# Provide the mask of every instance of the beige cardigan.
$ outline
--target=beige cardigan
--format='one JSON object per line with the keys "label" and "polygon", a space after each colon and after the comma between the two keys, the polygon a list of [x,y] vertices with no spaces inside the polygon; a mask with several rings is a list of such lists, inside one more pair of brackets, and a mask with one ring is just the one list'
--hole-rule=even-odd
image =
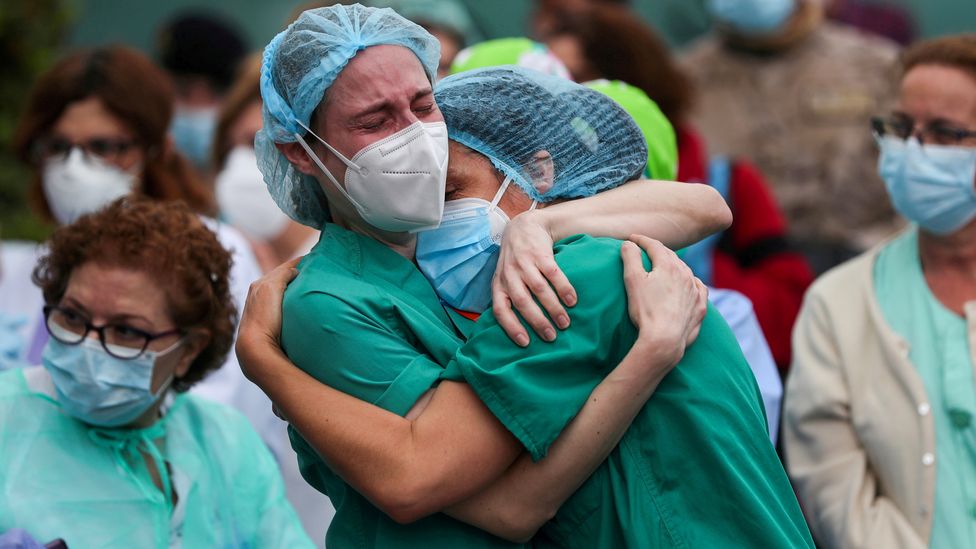
{"label": "beige cardigan", "polygon": [[[784,397],[783,437],[788,471],[814,536],[822,547],[925,548],[930,536],[935,488],[935,450],[934,425],[923,383],[908,358],[908,344],[886,324],[875,296],[872,270],[879,252],[886,243],[826,273],[808,291],[793,334],[793,362]],[[967,305],[971,349],[976,349],[974,322],[976,305]]]}

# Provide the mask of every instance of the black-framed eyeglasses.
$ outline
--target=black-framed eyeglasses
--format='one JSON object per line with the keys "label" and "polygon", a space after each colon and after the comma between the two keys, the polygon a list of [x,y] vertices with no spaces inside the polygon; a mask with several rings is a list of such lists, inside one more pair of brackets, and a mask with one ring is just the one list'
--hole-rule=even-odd
{"label": "black-framed eyeglasses", "polygon": [[90,323],[88,319],[76,310],[48,305],[43,308],[46,328],[52,338],[66,345],[77,345],[82,343],[91,331],[96,331],[102,346],[109,355],[121,359],[128,360],[135,359],[142,355],[152,341],[166,336],[183,333],[179,328],[154,334],[122,324],[107,324],[96,326]]}
{"label": "black-framed eyeglasses", "polygon": [[909,117],[901,116],[892,116],[888,117],[872,117],[871,126],[875,135],[879,137],[892,136],[904,140],[914,136],[919,137],[919,142],[945,146],[959,145],[963,140],[976,138],[976,131],[959,128],[943,122],[932,122],[917,130],[915,121]]}
{"label": "black-framed eyeglasses", "polygon": [[126,138],[94,138],[84,141],[76,142],[60,137],[50,137],[36,141],[34,153],[39,160],[44,161],[51,159],[64,160],[69,156],[72,149],[78,148],[87,156],[93,156],[109,162],[115,162],[138,145],[134,140]]}

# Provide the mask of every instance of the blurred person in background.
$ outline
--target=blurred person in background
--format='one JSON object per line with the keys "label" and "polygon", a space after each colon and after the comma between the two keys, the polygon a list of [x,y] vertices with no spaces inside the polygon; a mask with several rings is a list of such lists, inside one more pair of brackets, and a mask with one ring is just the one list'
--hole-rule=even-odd
{"label": "blurred person in background", "polygon": [[397,13],[421,26],[436,38],[440,44],[440,60],[437,73],[437,80],[446,77],[450,72],[450,68],[457,54],[468,45],[479,42],[484,38],[464,2],[460,0],[366,0],[365,4],[372,6],[393,8]]}
{"label": "blurred person in background", "polygon": [[45,346],[41,366],[0,372],[0,515],[0,532],[19,527],[38,540],[63,539],[69,547],[312,547],[286,498],[276,461],[244,417],[232,409],[183,393],[223,364],[234,340],[236,312],[229,285],[231,257],[207,226],[185,204],[126,197],[54,231],[32,277],[44,295],[45,329],[52,335]]}
{"label": "blurred person in background", "polygon": [[254,148],[254,137],[262,127],[260,87],[260,56],[253,56],[243,63],[237,79],[228,91],[219,114],[214,139],[214,165],[217,170],[214,185],[219,217],[239,229],[251,239],[253,248],[264,273],[283,262],[307,253],[317,241],[318,231],[289,219],[277,206],[269,193],[258,166]]}
{"label": "blurred person in background", "polygon": [[688,250],[684,258],[703,282],[711,286],[739,291],[751,301],[780,371],[785,371],[790,361],[790,333],[804,293],[813,278],[810,268],[802,256],[791,249],[787,240],[787,225],[760,172],[743,158],[708,157],[699,135],[688,118],[696,92],[694,84],[674,60],[663,41],[627,7],[602,5],[565,12],[556,19],[546,42],[552,52],[564,61],[575,80],[585,81],[603,78],[620,80],[638,88],[654,101],[673,126],[677,138],[678,156],[677,181],[708,183],[719,191],[730,205],[734,214],[732,226],[719,235],[714,235]]}
{"label": "blurred person in background", "polygon": [[[62,58],[36,81],[14,135],[14,152],[32,171],[29,193],[39,217],[64,226],[84,214],[94,212],[117,198],[130,195],[143,196],[160,202],[181,201],[197,212],[232,256],[231,294],[242,305],[249,284],[261,274],[246,238],[235,228],[207,217],[215,212],[213,196],[183,156],[175,150],[167,134],[173,107],[173,89],[168,76],[143,54],[123,46],[110,46],[76,52]],[[269,402],[260,390],[245,379],[232,353],[227,365],[193,388],[196,393],[240,409],[278,455],[283,442],[283,423],[270,412]],[[33,267],[33,254],[20,253],[20,264],[3,263],[4,274],[0,280],[0,310],[12,315],[26,315],[27,321],[22,328],[22,358],[30,365],[38,364],[48,336],[42,317],[43,297],[26,276]]]}
{"label": "blurred person in background", "polygon": [[536,0],[530,16],[529,29],[532,36],[537,39],[544,41],[552,32],[558,24],[558,19],[562,18],[567,13],[584,9],[592,5],[601,5],[606,4],[624,6],[631,6],[631,0]]}
{"label": "blurred person in background", "polygon": [[815,536],[822,547],[951,548],[972,547],[976,536],[973,505],[976,500],[976,339],[976,45],[976,34],[966,34],[919,42],[903,53],[899,99],[891,114],[874,120],[874,131],[881,153],[877,168],[897,211],[912,222],[907,229],[885,243],[823,275],[810,289],[796,326],[794,362],[787,384],[783,437],[787,468]]}
{"label": "blurred person in background", "polygon": [[710,153],[750,159],[765,176],[789,224],[788,235],[818,274],[872,246],[901,226],[870,160],[876,157],[875,143],[863,129],[873,114],[889,107],[895,96],[895,60],[899,47],[889,40],[824,20],[821,0],[706,0],[705,4],[715,23],[715,30],[684,50],[680,60],[699,92],[696,108],[689,114],[693,123],[700,129]]}
{"label": "blurred person in background", "polygon": [[238,29],[223,18],[206,12],[190,12],[177,15],[158,30],[156,49],[159,63],[170,75],[175,85],[175,110],[170,131],[177,149],[187,157],[202,174],[209,175],[211,171],[212,147],[218,114],[224,95],[233,82],[239,64],[246,56],[248,49]]}

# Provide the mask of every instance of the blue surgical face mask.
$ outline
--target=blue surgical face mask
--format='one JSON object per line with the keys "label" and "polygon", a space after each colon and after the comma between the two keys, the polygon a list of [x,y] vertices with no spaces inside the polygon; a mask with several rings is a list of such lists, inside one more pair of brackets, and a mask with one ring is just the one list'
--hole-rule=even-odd
{"label": "blue surgical face mask", "polygon": [[183,154],[196,166],[203,167],[209,164],[211,147],[215,132],[217,117],[217,108],[190,108],[186,109],[177,109],[172,121],[170,132],[176,147]]}
{"label": "blue surgical face mask", "polygon": [[51,338],[46,345],[42,357],[42,364],[50,374],[61,406],[70,415],[88,424],[103,427],[119,427],[131,423],[148,410],[162,395],[172,382],[172,375],[154,394],[150,388],[153,371],[157,359],[171,352],[181,344],[182,340],[159,352],[146,351],[137,358],[129,360],[118,359],[108,354],[97,339],[87,338],[78,345],[67,345]]}
{"label": "blue surgical face mask", "polygon": [[497,205],[511,182],[507,177],[491,202],[477,198],[467,198],[445,202],[443,218],[438,228],[418,233],[416,257],[419,268],[428,279],[441,299],[450,306],[463,311],[481,313],[489,307],[491,302],[491,282],[498,259],[501,238],[509,218]]}
{"label": "blue surgical face mask", "polygon": [[976,217],[976,148],[929,145],[921,145],[914,136],[907,141],[891,136],[878,138],[881,153],[878,166],[879,173],[885,183],[894,207],[899,213],[931,233],[943,235],[955,232]]}
{"label": "blue surgical face mask", "polygon": [[712,17],[744,33],[768,33],[778,28],[788,20],[794,9],[796,0],[707,0],[706,9]]}

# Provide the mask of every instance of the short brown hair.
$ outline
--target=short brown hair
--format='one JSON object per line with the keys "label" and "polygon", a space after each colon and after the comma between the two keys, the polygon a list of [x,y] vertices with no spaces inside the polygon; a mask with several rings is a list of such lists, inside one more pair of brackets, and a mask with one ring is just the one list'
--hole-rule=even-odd
{"label": "short brown hair", "polygon": [[941,65],[959,69],[969,74],[972,78],[976,79],[976,33],[968,33],[949,36],[917,42],[904,51],[901,57],[901,62],[903,74],[920,65]]}
{"label": "short brown hair", "polygon": [[551,36],[570,35],[577,39],[584,55],[603,79],[621,80],[642,90],[656,103],[672,124],[679,124],[693,102],[694,87],[691,80],[676,63],[664,41],[644,22],[637,13],[625,6],[602,3],[583,8],[559,12]]}
{"label": "short brown hair", "polygon": [[184,391],[224,362],[233,342],[237,312],[229,291],[229,276],[232,260],[217,238],[186,205],[176,202],[165,203],[135,198],[122,198],[96,213],[83,216],[72,224],[58,228],[49,239],[46,251],[33,271],[33,282],[41,288],[46,304],[56,305],[64,295],[72,272],[84,264],[94,262],[103,265],[132,269],[148,274],[165,293],[169,316],[180,329],[202,328],[209,333],[210,341],[192,363],[186,376],[173,382],[174,390]]}
{"label": "short brown hair", "polygon": [[173,149],[167,134],[173,112],[174,92],[170,78],[142,53],[124,46],[109,46],[96,49],[79,51],[62,59],[40,77],[34,85],[14,135],[13,148],[20,160],[34,169],[34,176],[30,191],[31,200],[41,216],[51,221],[52,216],[41,186],[41,166],[33,147],[53,126],[70,104],[92,97],[98,98],[106,108],[135,133],[137,142],[145,154],[145,162],[141,179],[141,192],[148,197],[160,200],[182,200],[199,213],[214,213],[213,195],[207,186],[195,173],[186,159]]}

